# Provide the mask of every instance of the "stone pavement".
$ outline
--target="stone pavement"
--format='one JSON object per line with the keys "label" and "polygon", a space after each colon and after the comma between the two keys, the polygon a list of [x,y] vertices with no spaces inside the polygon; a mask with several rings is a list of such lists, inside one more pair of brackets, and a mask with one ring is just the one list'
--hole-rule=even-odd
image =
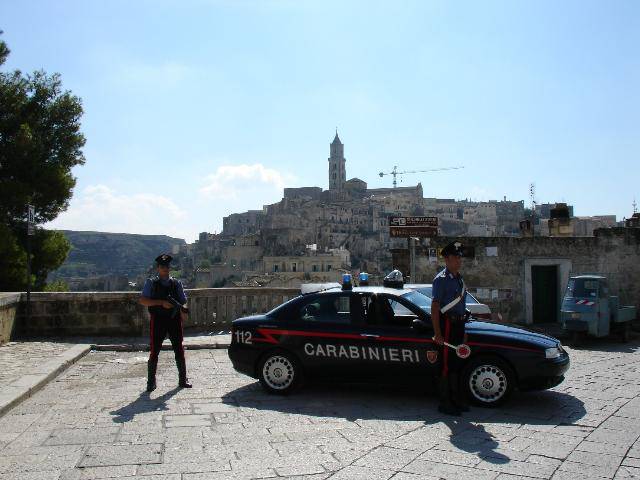
{"label": "stone pavement", "polygon": [[[90,349],[114,351],[141,351],[148,350],[148,342],[143,338],[95,337],[81,337],[79,338],[43,339],[31,339],[24,341],[7,343],[0,346],[0,415],[34,393],[67,367],[87,353]],[[186,349],[200,349],[227,348],[231,341],[230,334],[222,332],[213,332],[209,334],[187,335],[183,342]],[[170,342],[167,338],[163,344],[163,349],[171,350]]]}
{"label": "stone pavement", "polygon": [[90,345],[47,341],[34,341],[32,342],[10,342],[0,346],[0,415],[37,391],[67,367],[90,351]]}
{"label": "stone pavement", "polygon": [[503,409],[474,409],[459,419],[445,418],[436,413],[436,399],[427,392],[405,388],[328,385],[311,385],[290,397],[267,396],[253,379],[234,373],[224,349],[187,351],[188,364],[195,389],[176,390],[177,373],[170,351],[161,354],[159,388],[150,396],[141,393],[145,382],[146,354],[139,352],[91,352],[48,385],[0,419],[0,479],[71,480],[105,478],[192,480],[241,478],[354,479],[485,479],[546,478],[561,479],[640,478],[640,345],[594,344],[587,350],[570,350],[573,365],[565,382],[551,391],[515,395]]}

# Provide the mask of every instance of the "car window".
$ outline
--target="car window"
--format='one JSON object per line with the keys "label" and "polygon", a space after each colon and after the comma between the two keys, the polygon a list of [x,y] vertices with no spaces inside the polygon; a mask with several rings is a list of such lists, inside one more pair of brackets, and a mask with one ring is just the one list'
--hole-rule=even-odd
{"label": "car window", "polygon": [[351,324],[351,318],[350,299],[349,295],[322,295],[314,298],[302,304],[299,313],[299,319],[303,322],[316,322],[340,324]]}
{"label": "car window", "polygon": [[395,315],[415,315],[412,311],[399,302],[394,300],[390,300],[390,304],[393,310]]}
{"label": "car window", "polygon": [[569,280],[567,287],[566,296],[571,297],[586,298],[590,298],[597,297],[598,291],[598,285],[599,283],[597,279],[591,279],[579,278],[573,279],[573,278]]}
{"label": "car window", "polygon": [[416,289],[416,291],[430,298],[434,297],[433,296],[432,291],[432,287],[423,287]]}
{"label": "car window", "polygon": [[480,304],[480,303],[473,295],[468,292],[466,292],[466,299],[465,297],[466,304]]}
{"label": "car window", "polygon": [[363,297],[363,305],[365,316],[366,325],[379,326],[410,327],[412,321],[419,316],[399,301],[383,295],[377,295],[373,295]]}
{"label": "car window", "polygon": [[432,298],[423,294],[418,291],[411,291],[402,295],[402,297],[429,314],[431,310]]}

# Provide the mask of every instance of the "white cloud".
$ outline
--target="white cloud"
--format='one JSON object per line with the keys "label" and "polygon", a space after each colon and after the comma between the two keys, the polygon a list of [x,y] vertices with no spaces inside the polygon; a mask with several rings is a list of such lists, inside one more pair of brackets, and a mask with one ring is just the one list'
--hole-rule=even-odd
{"label": "white cloud", "polygon": [[49,228],[147,234],[161,234],[185,238],[185,231],[184,227],[189,215],[169,198],[161,195],[147,193],[121,194],[104,185],[93,185],[87,187],[78,195],[74,196],[69,209],[49,224]]}
{"label": "white cloud", "polygon": [[201,231],[221,231],[223,217],[232,213],[238,213],[252,209],[261,209],[264,204],[273,203],[281,200],[284,186],[291,183],[295,177],[258,164],[227,165],[217,167],[213,174],[205,177],[198,187],[184,184],[179,192],[174,192],[173,197],[181,201],[177,202],[170,197],[153,193],[123,193],[104,184],[91,185],[76,193],[72,199],[69,209],[47,225],[47,228],[112,232],[167,235],[193,242]]}
{"label": "white cloud", "polygon": [[[258,162],[257,164],[225,165],[219,166],[214,174],[205,177],[205,185],[200,189],[200,193],[205,197],[210,199],[235,200],[246,198],[249,193],[253,198],[258,197],[276,201],[280,199],[285,185],[293,180],[293,175],[283,174],[276,170],[268,168]],[[260,208],[262,205],[256,205],[251,208]]]}

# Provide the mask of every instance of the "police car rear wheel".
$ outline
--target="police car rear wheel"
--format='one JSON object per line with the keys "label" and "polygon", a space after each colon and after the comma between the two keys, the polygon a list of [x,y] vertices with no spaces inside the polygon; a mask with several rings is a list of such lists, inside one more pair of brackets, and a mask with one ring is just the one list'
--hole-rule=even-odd
{"label": "police car rear wheel", "polygon": [[497,358],[480,358],[468,365],[465,371],[465,375],[469,396],[478,405],[490,407],[501,405],[507,398],[513,389],[514,381],[514,376],[510,367],[503,361]]}
{"label": "police car rear wheel", "polygon": [[264,389],[270,393],[286,394],[293,390],[299,382],[301,375],[301,371],[296,360],[288,354],[283,352],[273,352],[265,356],[261,362],[259,367],[260,377],[260,382]]}

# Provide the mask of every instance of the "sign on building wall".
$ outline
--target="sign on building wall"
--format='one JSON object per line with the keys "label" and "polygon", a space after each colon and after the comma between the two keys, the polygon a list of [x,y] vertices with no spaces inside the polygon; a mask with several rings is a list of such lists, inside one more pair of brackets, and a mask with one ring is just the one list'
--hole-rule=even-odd
{"label": "sign on building wall", "polygon": [[498,247],[496,246],[489,246],[491,247],[486,247],[486,256],[491,257],[489,256],[497,257],[498,255]]}
{"label": "sign on building wall", "polygon": [[411,237],[435,237],[438,233],[438,217],[418,216],[411,216],[405,217],[393,216],[389,217],[390,237],[402,237],[406,238]]}

